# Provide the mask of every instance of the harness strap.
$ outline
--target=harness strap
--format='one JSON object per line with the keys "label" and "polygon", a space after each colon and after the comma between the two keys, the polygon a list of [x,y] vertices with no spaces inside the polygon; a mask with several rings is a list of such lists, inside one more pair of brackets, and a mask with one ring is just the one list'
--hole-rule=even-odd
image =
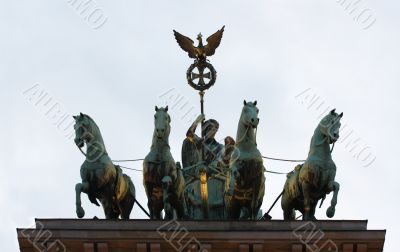
{"label": "harness strap", "polygon": [[77,147],[84,156],[87,157],[87,154],[85,153],[84,152],[81,148],[82,147],[80,147],[77,145],[76,144]]}

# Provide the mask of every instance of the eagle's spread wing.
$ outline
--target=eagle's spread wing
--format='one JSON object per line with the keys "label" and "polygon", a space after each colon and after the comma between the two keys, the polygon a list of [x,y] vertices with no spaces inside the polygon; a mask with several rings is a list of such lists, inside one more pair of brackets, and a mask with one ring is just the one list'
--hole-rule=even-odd
{"label": "eagle's spread wing", "polygon": [[196,53],[194,45],[194,41],[187,37],[174,30],[173,30],[175,38],[179,45],[184,51],[188,52],[189,57],[192,58],[196,58]]}
{"label": "eagle's spread wing", "polygon": [[210,56],[214,54],[217,47],[219,46],[223,35],[225,25],[222,28],[207,38],[207,44],[204,49],[206,56]]}

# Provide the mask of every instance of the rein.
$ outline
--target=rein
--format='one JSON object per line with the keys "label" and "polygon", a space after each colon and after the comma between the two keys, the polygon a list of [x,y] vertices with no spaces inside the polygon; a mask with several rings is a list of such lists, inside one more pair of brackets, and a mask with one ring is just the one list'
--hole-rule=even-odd
{"label": "rein", "polygon": [[255,139],[255,144],[257,147],[257,136],[258,124],[256,128],[255,126],[255,137],[254,135]]}
{"label": "rein", "polygon": [[77,145],[76,144],[77,147],[84,156],[87,157],[87,154],[80,148],[82,147],[80,147]]}
{"label": "rein", "polygon": [[[287,159],[270,157],[266,156],[262,156],[262,158],[270,160],[288,162],[295,162],[299,163],[300,162],[305,162],[306,160]],[[140,159],[133,159],[113,160],[110,161],[114,162],[134,162],[141,161],[145,160],[142,158],[138,158]],[[266,172],[274,174],[285,175],[289,173],[278,172],[269,170],[263,170]],[[184,169],[182,170],[188,170],[198,166],[202,164],[202,163],[198,164],[182,168]],[[136,171],[141,172],[142,170],[132,168],[123,166],[120,166],[121,168]],[[77,147],[82,154],[83,156],[87,157],[87,155],[81,148],[77,146]],[[255,141],[257,138],[258,127],[255,128],[255,129]],[[333,152],[335,144],[335,142],[333,142],[330,152],[331,153]],[[246,128],[246,130],[244,134],[244,136],[247,134],[249,128]],[[240,143],[244,137],[242,137],[237,143]]]}
{"label": "rein", "polygon": [[236,144],[241,143],[246,136],[249,129],[249,127],[246,127],[246,129],[243,135],[236,143]]}

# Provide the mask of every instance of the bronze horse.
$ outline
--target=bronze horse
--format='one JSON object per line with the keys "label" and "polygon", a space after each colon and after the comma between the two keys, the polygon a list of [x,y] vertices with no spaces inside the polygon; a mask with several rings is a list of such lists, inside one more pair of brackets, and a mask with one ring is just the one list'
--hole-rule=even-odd
{"label": "bronze horse", "polygon": [[135,200],[135,188],[129,176],[123,174],[121,168],[113,164],[107,152],[99,129],[94,120],[87,115],[81,113],[77,116],[73,116],[76,124],[74,126],[76,136],[74,140],[76,144],[80,149],[86,144],[87,150],[86,154],[81,150],[86,157],[86,159],[82,165],[80,171],[82,182],[77,184],[75,188],[76,192],[76,213],[79,218],[83,218],[85,214],[84,210],[81,205],[81,192],[86,193],[93,204],[99,206],[98,199],[103,207],[106,219],[117,219],[120,215],[122,219],[129,219]]}
{"label": "bronze horse", "polygon": [[255,132],[259,122],[258,113],[257,102],[248,102],[244,101],[244,104],[238,125],[235,148],[231,156],[230,164],[230,184],[227,192],[226,202],[230,219],[250,219],[255,220],[260,209],[262,203],[265,190],[265,181],[263,161],[262,156],[257,147]]}
{"label": "bronze horse", "polygon": [[169,140],[169,136],[171,128],[170,125],[171,120],[168,111],[168,106],[164,108],[155,107],[156,112],[154,118],[155,129],[154,130],[151,148],[143,163],[143,181],[148,200],[148,207],[150,211],[150,219],[162,219],[161,211],[164,209],[166,219],[173,219],[175,212],[178,219],[184,217],[184,188],[185,184],[182,171],[174,160],[170,151]]}
{"label": "bronze horse", "polygon": [[288,174],[283,193],[281,203],[282,208],[284,212],[284,220],[295,220],[295,210],[300,211],[303,215],[303,220],[316,220],[315,215],[316,206],[319,200],[324,200],[327,195],[333,190],[334,194],[331,202],[331,206],[326,210],[327,217],[332,218],[335,213],[335,207],[337,203],[338,193],[340,186],[335,180],[336,170],[336,166],[332,159],[330,145],[335,143],[339,137],[340,121],[344,113],[338,114],[333,109],[329,114],[324,117],[318,125],[311,140],[310,148],[308,157],[304,164],[297,166],[294,171]]}

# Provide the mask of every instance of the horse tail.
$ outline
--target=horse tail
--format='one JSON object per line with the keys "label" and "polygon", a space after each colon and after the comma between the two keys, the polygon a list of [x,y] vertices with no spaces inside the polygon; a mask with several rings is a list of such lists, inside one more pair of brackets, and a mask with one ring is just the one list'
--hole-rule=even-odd
{"label": "horse tail", "polygon": [[128,175],[125,174],[123,175],[125,180],[128,185],[128,191],[131,196],[135,199],[136,199],[136,192],[135,187],[131,179]]}

